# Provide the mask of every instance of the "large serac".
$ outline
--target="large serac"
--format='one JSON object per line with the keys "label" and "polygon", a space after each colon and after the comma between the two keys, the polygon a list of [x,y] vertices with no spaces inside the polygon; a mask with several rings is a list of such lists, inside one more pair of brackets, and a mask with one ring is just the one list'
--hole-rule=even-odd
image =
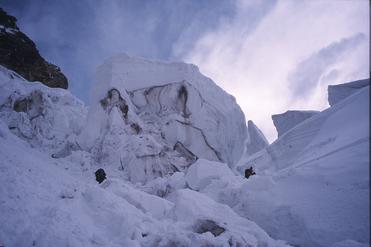
{"label": "large serac", "polygon": [[168,174],[186,169],[199,158],[228,163],[231,167],[238,161],[244,149],[244,141],[246,137],[246,128],[244,115],[234,98],[221,89],[212,81],[201,74],[196,66],[183,63],[170,63],[134,58],[124,54],[110,58],[98,68],[96,85],[92,95],[93,104],[88,115],[89,120],[86,128],[80,137],[80,144],[94,153],[98,163],[118,166],[127,171],[130,179],[136,181],[145,181],[151,178]]}

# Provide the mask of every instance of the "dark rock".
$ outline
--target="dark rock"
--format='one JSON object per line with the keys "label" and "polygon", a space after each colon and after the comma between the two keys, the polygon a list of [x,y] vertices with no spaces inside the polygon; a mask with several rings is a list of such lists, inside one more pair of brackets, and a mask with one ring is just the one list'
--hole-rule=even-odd
{"label": "dark rock", "polygon": [[247,180],[250,176],[255,175],[257,174],[254,172],[252,167],[251,167],[247,169],[245,169],[245,177]]}
{"label": "dark rock", "polygon": [[142,129],[137,123],[133,123],[130,125],[132,129],[135,129],[133,130],[137,133],[135,134],[139,134],[142,130]]}
{"label": "dark rock", "polygon": [[44,60],[40,55],[33,41],[20,31],[16,24],[16,18],[7,14],[4,10],[0,8],[0,64],[7,68],[16,72],[29,81],[39,81],[49,87],[68,88],[68,81],[58,67]]}
{"label": "dark rock", "polygon": [[99,184],[103,182],[106,178],[106,174],[105,171],[101,168],[99,169],[95,172],[96,180]]}
{"label": "dark rock", "polygon": [[174,145],[173,150],[174,150],[181,154],[182,156],[186,158],[186,160],[192,164],[199,158],[188,149],[180,142],[179,141]]}
{"label": "dark rock", "polygon": [[215,237],[218,236],[224,232],[225,232],[225,228],[222,227],[218,225],[212,220],[200,220],[196,223],[195,228],[195,232],[199,233],[200,234],[207,232],[208,232],[212,233]]}

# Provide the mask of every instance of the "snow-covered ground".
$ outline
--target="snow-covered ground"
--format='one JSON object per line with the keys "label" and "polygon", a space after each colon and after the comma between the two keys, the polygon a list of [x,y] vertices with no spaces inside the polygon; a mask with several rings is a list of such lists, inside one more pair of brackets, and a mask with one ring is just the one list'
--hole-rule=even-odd
{"label": "snow-covered ground", "polygon": [[[92,103],[89,109],[66,90],[48,88],[39,83],[29,83],[15,73],[0,67],[0,246],[260,246],[288,246],[287,242],[296,246],[368,246],[369,216],[369,127],[368,87],[363,88],[326,110],[295,124],[289,123],[290,129],[269,146],[263,134],[251,121],[246,127],[244,115],[233,98],[200,73],[194,65],[152,61],[120,55],[107,60],[98,70],[96,87],[92,93]],[[103,167],[108,177],[101,185],[96,182],[94,172]],[[247,179],[243,177],[244,169],[252,165],[258,174]]]}

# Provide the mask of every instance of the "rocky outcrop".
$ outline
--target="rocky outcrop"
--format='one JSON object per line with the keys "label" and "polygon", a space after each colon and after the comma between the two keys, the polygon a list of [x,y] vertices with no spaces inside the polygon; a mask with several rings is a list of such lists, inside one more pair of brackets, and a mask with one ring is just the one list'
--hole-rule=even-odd
{"label": "rocky outcrop", "polygon": [[20,30],[16,24],[16,18],[7,14],[4,10],[0,8],[0,64],[7,68],[16,72],[29,81],[39,81],[48,86],[55,88],[55,87],[67,89],[68,87],[68,80],[61,71],[60,68],[44,60],[40,55],[33,41],[22,32]]}
{"label": "rocky outcrop", "polygon": [[286,111],[285,113],[280,114],[272,115],[272,119],[278,133],[278,137],[282,136],[286,132],[305,120],[319,113],[318,111],[307,111],[294,110],[290,111]]}
{"label": "rocky outcrop", "polygon": [[365,79],[363,80],[359,80],[347,83],[336,85],[329,85],[328,88],[328,101],[330,105],[331,106],[332,106],[342,100],[349,96],[357,91],[362,88],[370,85],[370,79]]}

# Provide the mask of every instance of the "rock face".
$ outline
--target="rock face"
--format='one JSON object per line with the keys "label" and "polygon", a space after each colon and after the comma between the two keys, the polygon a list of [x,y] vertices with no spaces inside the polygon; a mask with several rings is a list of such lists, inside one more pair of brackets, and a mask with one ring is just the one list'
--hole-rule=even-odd
{"label": "rock face", "polygon": [[0,64],[16,72],[29,81],[39,81],[50,87],[57,87],[67,89],[68,87],[68,81],[58,67],[45,61],[40,55],[33,41],[27,37],[24,33],[20,31],[16,24],[16,18],[7,14],[4,10],[0,8]]}
{"label": "rock face", "polygon": [[253,121],[249,120],[248,123],[248,136],[246,146],[246,153],[250,155],[251,155],[263,149],[269,145],[269,143],[264,135],[260,129],[255,125]]}
{"label": "rock face", "polygon": [[331,106],[335,104],[349,96],[357,91],[362,88],[370,85],[370,79],[365,79],[363,80],[359,80],[343,84],[335,85],[329,85],[328,88],[328,101],[330,105]]}
{"label": "rock face", "polygon": [[98,68],[97,75],[97,82],[93,96],[93,104],[90,111],[88,124],[78,141],[86,149],[91,150],[95,153],[97,161],[125,168],[131,180],[136,181],[145,181],[152,178],[185,170],[199,158],[228,163],[231,167],[238,161],[243,151],[246,134],[245,120],[244,115],[232,96],[226,93],[198,71],[196,66],[183,63],[171,63],[152,61],[139,58],[132,58],[124,54],[111,58]]}
{"label": "rock face", "polygon": [[272,115],[272,119],[278,133],[278,137],[282,136],[286,132],[305,120],[319,113],[318,111],[287,111],[287,112],[280,114]]}

